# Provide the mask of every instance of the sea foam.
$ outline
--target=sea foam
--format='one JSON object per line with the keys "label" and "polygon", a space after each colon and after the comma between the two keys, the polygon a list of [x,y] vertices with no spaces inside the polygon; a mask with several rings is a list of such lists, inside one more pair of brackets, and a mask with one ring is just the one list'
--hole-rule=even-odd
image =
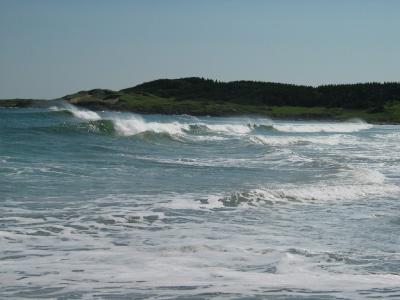
{"label": "sea foam", "polygon": [[129,117],[123,118],[112,117],[111,119],[113,122],[116,130],[120,135],[127,136],[135,135],[141,133],[151,131],[149,132],[162,133],[167,133],[171,135],[175,135],[184,134],[183,130],[189,130],[189,125],[176,122],[165,123],[157,122],[147,122],[142,118],[138,116],[130,115]]}
{"label": "sea foam", "polygon": [[[102,114],[75,106],[67,103],[63,103],[59,106],[53,106],[49,110],[58,111],[68,111],[75,117],[85,121],[112,120],[116,133],[122,136],[130,136],[145,132],[164,133],[172,135],[190,135],[195,134],[199,136],[204,135],[197,140],[220,140],[220,138],[209,138],[211,134],[217,135],[240,136],[248,136],[251,142],[263,144],[290,144],[303,141],[335,145],[345,140],[343,136],[336,135],[336,136],[312,138],[310,137],[273,137],[265,134],[272,129],[282,132],[293,133],[316,133],[320,132],[335,133],[349,133],[372,128],[372,125],[361,121],[354,121],[342,123],[301,123],[297,124],[289,123],[274,123],[267,119],[252,121],[247,120],[247,124],[233,121],[232,123],[210,123],[199,120],[195,118],[187,118],[183,121],[163,122],[157,122],[147,121],[138,115],[131,113],[126,113],[122,114],[109,112]],[[255,134],[261,130],[264,134]]]}
{"label": "sea foam", "polygon": [[354,122],[338,123],[325,123],[311,124],[313,123],[307,124],[273,124],[273,128],[279,131],[286,132],[311,133],[320,132],[331,132],[344,133],[357,132],[357,131],[369,129],[373,127],[373,125],[360,121],[352,121]]}

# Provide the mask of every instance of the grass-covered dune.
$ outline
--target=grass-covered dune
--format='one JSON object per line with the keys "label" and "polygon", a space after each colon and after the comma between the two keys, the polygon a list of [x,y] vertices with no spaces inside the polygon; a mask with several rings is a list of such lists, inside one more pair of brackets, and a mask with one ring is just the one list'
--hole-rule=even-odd
{"label": "grass-covered dune", "polygon": [[[297,119],[335,119],[339,120],[355,118],[360,118],[370,122],[400,123],[400,83],[376,83],[329,85],[315,87],[276,83],[247,81],[222,82],[199,78],[184,78],[180,79],[161,79],[141,84],[134,87],[117,91],[98,89],[80,92],[60,98],[72,104],[96,110],[110,110],[129,111],[141,113],[182,114],[223,116],[234,115],[262,115],[274,118]],[[41,101],[15,99],[0,101],[0,106],[16,107],[21,106],[40,105]]]}

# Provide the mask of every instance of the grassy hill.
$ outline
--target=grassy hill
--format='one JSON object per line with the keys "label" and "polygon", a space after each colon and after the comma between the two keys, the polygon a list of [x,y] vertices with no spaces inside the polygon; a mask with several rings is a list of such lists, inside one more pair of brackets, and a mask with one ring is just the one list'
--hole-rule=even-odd
{"label": "grassy hill", "polygon": [[[108,110],[129,111],[141,113],[182,114],[223,116],[230,115],[261,115],[276,118],[303,119],[335,119],[340,120],[354,118],[360,118],[370,122],[381,122],[400,123],[400,83],[375,83],[332,85],[328,85],[316,87],[277,83],[249,81],[222,82],[197,77],[176,79],[162,79],[144,83],[131,88],[115,91],[103,89],[96,89],[88,91],[83,91],[60,98],[70,103],[95,110]],[[31,100],[16,100],[0,101],[0,106],[23,106],[38,105],[43,102]]]}

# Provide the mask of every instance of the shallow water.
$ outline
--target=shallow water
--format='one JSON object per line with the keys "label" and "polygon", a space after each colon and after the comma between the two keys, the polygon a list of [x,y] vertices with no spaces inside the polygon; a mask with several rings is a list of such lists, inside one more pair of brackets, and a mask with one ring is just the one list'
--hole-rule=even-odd
{"label": "shallow water", "polygon": [[400,126],[369,125],[360,121],[341,123],[271,121],[264,118],[225,118],[181,116],[138,115],[126,113],[92,112],[64,104],[46,109],[0,109],[0,298],[123,299],[347,299],[400,298]]}

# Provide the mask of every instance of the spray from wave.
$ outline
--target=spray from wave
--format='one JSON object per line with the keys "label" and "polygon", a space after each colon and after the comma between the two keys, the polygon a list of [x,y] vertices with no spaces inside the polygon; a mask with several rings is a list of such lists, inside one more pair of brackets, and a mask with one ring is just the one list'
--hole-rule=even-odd
{"label": "spray from wave", "polygon": [[69,112],[76,117],[80,119],[89,121],[93,121],[102,120],[101,116],[97,113],[89,110],[78,108],[77,107],[67,103],[63,103],[62,106],[53,106],[49,108],[50,110],[55,111],[67,111]]}
{"label": "spray from wave", "polygon": [[183,130],[189,130],[189,125],[176,122],[167,123],[153,122],[146,122],[142,117],[132,115],[127,118],[112,118],[115,128],[118,133],[123,136],[129,136],[134,135],[145,132],[163,133],[167,133],[171,135],[180,135],[184,133]]}

